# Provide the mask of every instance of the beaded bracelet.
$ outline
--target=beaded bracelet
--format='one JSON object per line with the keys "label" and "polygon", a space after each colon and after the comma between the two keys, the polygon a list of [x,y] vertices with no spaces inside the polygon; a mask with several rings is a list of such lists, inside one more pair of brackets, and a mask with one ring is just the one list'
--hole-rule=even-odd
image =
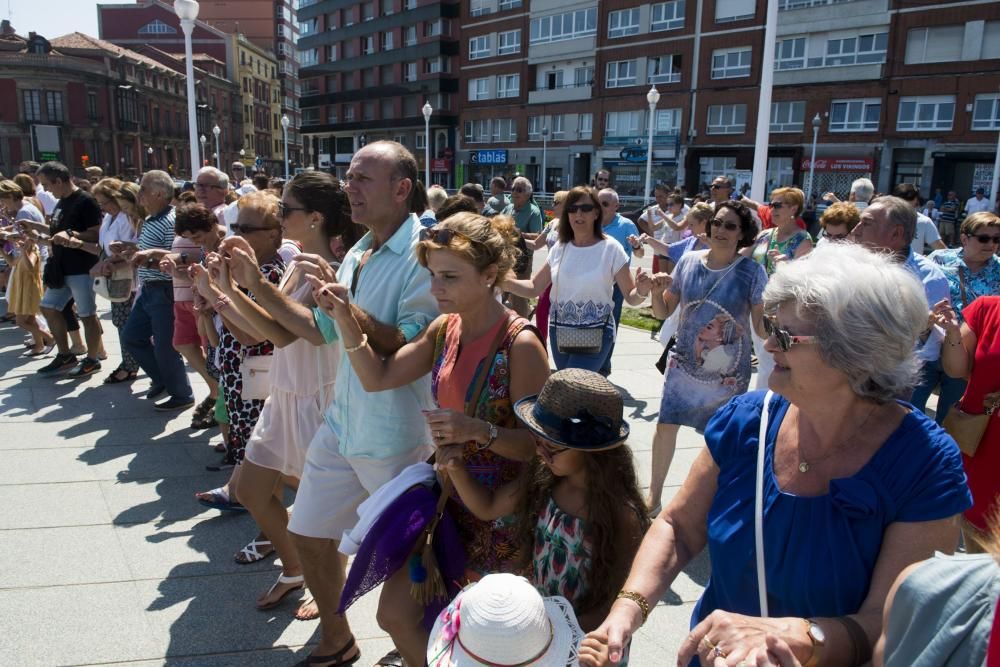
{"label": "beaded bracelet", "polygon": [[360,341],[357,345],[350,347],[345,347],[345,352],[349,353],[357,351],[365,347],[368,343],[368,337],[366,333],[363,333]]}
{"label": "beaded bracelet", "polygon": [[617,594],[616,599],[627,599],[633,601],[639,606],[642,616],[642,623],[643,625],[646,621],[650,612],[650,607],[649,603],[644,596],[634,591],[622,590]]}

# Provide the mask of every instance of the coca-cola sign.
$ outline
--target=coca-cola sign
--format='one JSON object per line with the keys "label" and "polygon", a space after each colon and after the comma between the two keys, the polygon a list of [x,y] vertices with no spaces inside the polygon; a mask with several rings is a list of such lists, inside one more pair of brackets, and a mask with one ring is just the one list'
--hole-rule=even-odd
{"label": "coca-cola sign", "polygon": [[[836,157],[817,157],[815,163],[815,171],[820,172],[838,172],[869,173],[873,171],[873,158]],[[803,158],[801,162],[800,170],[804,172],[810,169],[810,158]]]}

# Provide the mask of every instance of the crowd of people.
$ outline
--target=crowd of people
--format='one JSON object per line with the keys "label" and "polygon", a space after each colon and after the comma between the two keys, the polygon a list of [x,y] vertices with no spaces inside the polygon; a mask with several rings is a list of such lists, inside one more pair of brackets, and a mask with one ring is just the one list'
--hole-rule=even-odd
{"label": "crowd of people", "polygon": [[[919,192],[905,183],[883,196],[859,182],[848,199],[825,208],[814,236],[803,221],[807,196],[795,186],[775,188],[766,203],[736,196],[726,175],[694,199],[663,185],[635,222],[623,215],[609,172],[556,195],[547,221],[527,179],[467,185],[454,194],[419,183],[417,161],[401,144],[379,140],[356,152],[343,182],[322,171],[305,171],[286,182],[251,181],[205,166],[184,192],[165,171],[148,171],[137,184],[97,174],[81,182],[61,163],[29,164],[0,187],[8,317],[25,331],[26,356],[52,356],[39,374],[86,378],[106,361],[97,295],[109,303],[122,358],[103,382],[128,385],[144,372],[155,411],[192,410],[192,429],[220,429],[222,486],[196,493],[194,503],[251,515],[260,531],[234,553],[238,563],[254,563],[278,554],[282,571],[253,604],[268,610],[308,587],[293,615],[320,620],[319,643],[302,665],[353,665],[361,655],[344,611],[381,585],[376,619],[396,647],[375,665],[563,665],[654,664],[648,656],[630,656],[630,640],[685,566],[707,546],[713,568],[676,661],[680,665],[970,665],[1000,658],[1000,631],[991,635],[1000,584],[996,523],[1000,429],[992,415],[1000,399],[1000,217],[985,209],[963,217],[951,244],[922,231]],[[637,473],[622,393],[608,378],[623,306],[647,301],[663,326],[662,386],[647,493]],[[661,495],[681,425],[702,432],[706,441],[679,490],[665,506]],[[209,394],[195,397],[187,369],[201,376]],[[545,250],[545,261],[532,273],[532,253]],[[924,413],[935,390],[940,395],[932,418]],[[648,251],[653,269],[631,266]],[[296,492],[292,511],[283,502],[286,487]]]}

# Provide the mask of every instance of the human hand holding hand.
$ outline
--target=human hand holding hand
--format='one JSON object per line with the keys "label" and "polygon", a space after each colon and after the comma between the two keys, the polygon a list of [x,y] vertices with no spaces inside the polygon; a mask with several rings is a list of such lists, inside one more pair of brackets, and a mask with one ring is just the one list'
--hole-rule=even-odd
{"label": "human hand holding hand", "polygon": [[961,327],[958,321],[957,315],[949,300],[944,299],[934,304],[930,312],[930,324],[940,326],[945,332],[947,338],[951,339],[951,342],[955,342],[955,339],[961,339]]}
{"label": "human hand holding hand", "polygon": [[626,239],[630,246],[635,250],[640,248],[642,244],[639,237],[635,235],[629,235]]}
{"label": "human hand holding hand", "polygon": [[67,247],[72,247],[73,243],[73,240],[66,231],[61,231],[51,236],[51,244]]}
{"label": "human hand holding hand", "polygon": [[608,658],[604,663],[595,662],[585,663],[581,660],[581,664],[605,664],[616,665],[623,659],[625,649],[634,633],[642,625],[642,611],[636,603],[626,599],[618,599],[613,604],[608,615],[598,628],[587,635],[594,642],[604,644],[604,649],[597,649],[591,645],[594,650],[587,652],[592,655],[602,656],[605,650]]}
{"label": "human hand holding hand", "polygon": [[637,267],[634,279],[637,293],[641,296],[648,296],[653,288],[653,283],[652,276],[641,267]]}
{"label": "human hand holding hand", "polygon": [[596,631],[586,635],[581,644],[579,650],[579,664],[582,667],[604,667],[611,664],[609,656],[607,635]]}
{"label": "human hand holding hand", "polygon": [[318,278],[325,283],[334,283],[337,281],[336,272],[324,258],[316,254],[301,253],[292,258],[296,265],[296,270],[300,272],[304,275],[312,275]]}
{"label": "human hand holding hand", "polygon": [[[685,667],[695,655],[699,656],[702,665],[721,667],[745,662],[753,665],[768,664],[795,667],[801,654],[807,660],[814,650],[812,642],[807,633],[807,627],[801,618],[762,618],[742,615],[716,610],[696,626],[682,642],[677,658],[677,667]],[[784,662],[780,662],[776,656],[773,661],[768,655],[768,637],[772,638],[771,645],[776,645],[773,639],[778,638],[787,649]]]}
{"label": "human hand holding hand", "polygon": [[308,273],[304,276],[312,287],[312,295],[318,307],[339,322],[344,320],[348,317],[353,317],[350,307],[348,292],[346,287],[335,282],[325,282],[315,275]]}
{"label": "human hand holding hand", "polygon": [[454,472],[464,468],[463,450],[464,446],[457,444],[438,446],[435,455],[435,469],[439,471],[449,472]]}
{"label": "human hand holding hand", "polygon": [[474,441],[481,444],[488,441],[489,433],[489,428],[486,422],[449,409],[437,409],[423,412],[433,437],[434,444],[439,447],[446,444],[456,444]]}

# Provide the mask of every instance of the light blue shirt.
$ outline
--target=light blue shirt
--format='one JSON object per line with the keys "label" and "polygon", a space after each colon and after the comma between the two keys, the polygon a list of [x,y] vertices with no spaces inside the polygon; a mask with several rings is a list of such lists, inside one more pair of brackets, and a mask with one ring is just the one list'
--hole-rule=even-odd
{"label": "light blue shirt", "polygon": [[[380,392],[366,392],[351,364],[351,356],[345,353],[335,323],[325,312],[316,307],[313,312],[315,322],[327,342],[341,346],[340,364],[334,390],[334,400],[324,413],[325,421],[338,437],[340,453],[345,457],[390,458],[431,442],[422,410],[434,408],[429,374],[412,383],[399,388]],[[411,214],[390,239],[371,255],[361,270],[355,285],[354,273],[364,254],[372,246],[373,236],[370,231],[348,252],[338,272],[338,281],[352,290],[351,301],[381,323],[397,326],[407,341],[411,340],[433,321],[438,314],[437,302],[430,293],[431,281],[429,272],[417,262],[415,250],[422,228],[416,216]]]}
{"label": "light blue shirt", "polygon": [[[911,247],[904,265],[922,282],[929,308],[933,308],[934,304],[942,300],[950,300],[950,289],[948,281],[944,273],[939,266],[925,256],[913,252]],[[931,337],[921,346],[918,342],[917,356],[924,361],[936,361],[940,356],[940,349],[943,336],[937,335],[932,331]]]}
{"label": "light blue shirt", "polygon": [[627,239],[631,235],[638,236],[639,232],[635,224],[620,214],[616,214],[610,223],[603,227],[603,232],[607,235],[615,239],[624,249],[630,264],[633,252],[633,248]]}

